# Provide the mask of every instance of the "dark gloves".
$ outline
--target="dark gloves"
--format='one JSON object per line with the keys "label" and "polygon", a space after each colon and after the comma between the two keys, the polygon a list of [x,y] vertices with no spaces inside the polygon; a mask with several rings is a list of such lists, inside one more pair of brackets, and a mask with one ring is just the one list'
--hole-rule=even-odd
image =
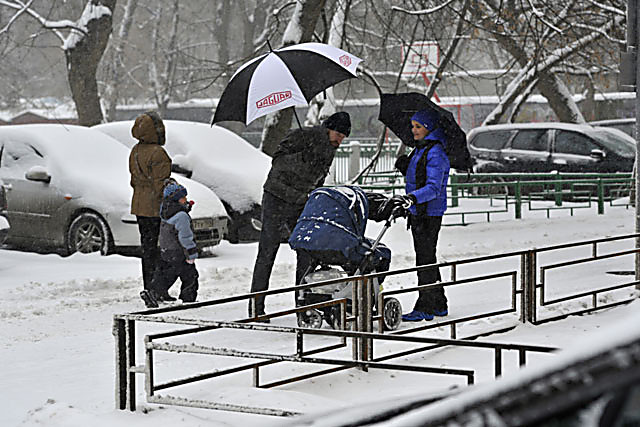
{"label": "dark gloves", "polygon": [[407,171],[410,161],[409,156],[405,155],[400,155],[396,160],[395,165],[394,163],[395,168],[399,170],[402,174],[404,176],[406,176]]}
{"label": "dark gloves", "polygon": [[416,204],[417,200],[414,195],[411,194],[407,195],[397,195],[390,198],[383,203],[381,205],[378,210],[378,217],[386,219],[392,217],[406,217],[408,214],[408,210],[412,205]]}

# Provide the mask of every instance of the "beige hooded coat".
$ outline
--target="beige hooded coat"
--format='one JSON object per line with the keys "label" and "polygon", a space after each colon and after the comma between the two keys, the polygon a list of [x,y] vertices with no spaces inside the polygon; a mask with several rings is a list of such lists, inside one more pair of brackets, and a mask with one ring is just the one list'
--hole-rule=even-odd
{"label": "beige hooded coat", "polygon": [[129,158],[129,169],[131,176],[130,184],[134,191],[131,204],[131,213],[137,216],[154,217],[159,217],[164,181],[170,177],[171,171],[171,160],[163,147],[165,139],[165,131],[163,122],[155,112],[147,112],[137,117],[132,129],[132,136],[140,141],[132,148]]}

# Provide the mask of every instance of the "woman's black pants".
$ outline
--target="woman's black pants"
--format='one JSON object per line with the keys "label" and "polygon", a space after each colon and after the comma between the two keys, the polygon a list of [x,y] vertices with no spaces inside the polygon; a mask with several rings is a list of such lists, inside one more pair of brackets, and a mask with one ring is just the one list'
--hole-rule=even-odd
{"label": "woman's black pants", "polygon": [[[416,266],[433,264],[437,263],[436,250],[439,232],[441,227],[442,220],[442,216],[422,216],[410,215],[410,224],[416,256]],[[442,286],[432,288],[419,292],[419,296],[414,306],[414,310],[433,314],[434,310],[443,311],[448,309],[447,304],[447,299]],[[437,267],[423,270],[418,272],[418,285],[425,285],[435,283],[441,280],[439,269]]]}

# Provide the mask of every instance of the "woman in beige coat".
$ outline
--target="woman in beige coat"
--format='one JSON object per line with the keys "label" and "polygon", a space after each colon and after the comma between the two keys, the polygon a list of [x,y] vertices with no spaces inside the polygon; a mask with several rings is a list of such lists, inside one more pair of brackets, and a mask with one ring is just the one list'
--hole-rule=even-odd
{"label": "woman in beige coat", "polygon": [[[158,238],[160,223],[160,208],[165,180],[170,177],[171,169],[171,160],[163,147],[165,140],[165,129],[161,118],[156,112],[151,111],[140,115],[136,119],[132,129],[132,134],[139,142],[132,148],[129,158],[130,183],[134,190],[131,206],[131,213],[136,216],[140,234],[142,254],[142,268],[144,289],[150,289],[152,279],[158,256]],[[162,297],[171,298],[167,295]]]}

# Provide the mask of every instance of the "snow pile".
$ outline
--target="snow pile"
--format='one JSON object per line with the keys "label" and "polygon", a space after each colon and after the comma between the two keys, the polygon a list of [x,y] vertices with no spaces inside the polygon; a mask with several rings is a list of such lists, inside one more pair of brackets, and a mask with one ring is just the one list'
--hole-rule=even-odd
{"label": "snow pile", "polygon": [[[165,120],[166,142],[165,148],[176,165],[193,172],[191,178],[208,186],[224,201],[237,211],[242,212],[250,209],[253,204],[261,204],[263,186],[270,168],[270,158],[234,133],[218,126],[210,126],[206,124],[193,122]],[[132,121],[123,121],[94,126],[93,128],[110,135],[128,147],[132,147],[137,142],[131,135]]]}

